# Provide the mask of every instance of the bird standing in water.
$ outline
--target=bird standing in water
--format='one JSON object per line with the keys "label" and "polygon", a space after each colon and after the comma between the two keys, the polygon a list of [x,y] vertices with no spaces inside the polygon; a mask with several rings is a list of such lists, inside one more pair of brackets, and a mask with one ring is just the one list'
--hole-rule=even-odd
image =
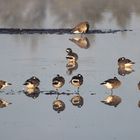
{"label": "bird standing in water", "polygon": [[79,34],[87,33],[89,29],[89,23],[86,21],[82,22],[81,22],[78,24],[72,29],[72,33],[79,33],[77,34],[81,33]]}
{"label": "bird standing in water", "polygon": [[131,60],[124,57],[122,57],[118,59],[118,74],[121,74],[119,75],[125,76],[125,74],[129,74],[134,71],[132,67],[135,63],[136,62],[131,61]]}
{"label": "bird standing in water", "polygon": [[76,62],[78,59],[78,55],[77,54],[73,52],[71,48],[67,48],[66,50],[67,54],[66,58],[68,61],[69,62]]}
{"label": "bird standing in water", "polygon": [[118,66],[121,67],[127,67],[125,68],[130,67],[132,67],[133,64],[135,64],[135,62],[133,62],[129,59],[124,58],[126,57],[122,57],[118,59]]}
{"label": "bird standing in water", "polygon": [[83,76],[81,74],[77,74],[77,75],[72,77],[70,81],[70,82],[73,86],[77,87],[77,91],[79,94],[79,89],[80,87],[83,83]]}
{"label": "bird standing in water", "polygon": [[106,88],[111,89],[111,94],[113,94],[113,89],[117,88],[121,85],[121,81],[116,78],[118,77],[113,77],[115,78],[109,79],[100,84],[103,85],[104,85]]}
{"label": "bird standing in water", "polygon": [[37,88],[39,86],[40,82],[40,81],[37,77],[33,76],[31,78],[27,79],[23,85],[25,85],[28,89]]}
{"label": "bird standing in water", "polygon": [[62,76],[61,77],[58,73],[57,76],[52,79],[52,84],[53,86],[56,90],[58,93],[58,89],[59,89],[65,84],[65,80]]}

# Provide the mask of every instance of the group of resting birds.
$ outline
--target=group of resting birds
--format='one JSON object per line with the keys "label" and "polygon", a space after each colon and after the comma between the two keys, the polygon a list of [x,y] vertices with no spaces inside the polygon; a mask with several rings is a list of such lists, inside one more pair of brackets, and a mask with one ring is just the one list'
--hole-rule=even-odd
{"label": "group of resting birds", "polygon": [[[119,105],[117,104],[122,100],[118,97],[120,96],[113,95],[113,89],[115,89],[119,87],[120,87],[121,83],[121,81],[116,77],[115,77],[104,81],[104,82],[101,83],[102,86],[103,84],[106,88],[111,90],[111,95],[109,96],[104,100],[102,102],[106,104],[114,105],[114,101],[115,102],[115,106]],[[38,78],[34,76],[32,76],[32,77],[26,80],[23,85],[25,85],[25,86],[27,90],[32,89],[38,88],[39,84],[40,86],[40,82],[39,78]],[[57,73],[56,77],[52,78],[52,85],[58,93],[58,90],[65,84],[65,80],[63,76],[61,76],[58,74]],[[76,74],[78,75],[73,76],[70,81],[71,84],[75,87],[77,87],[77,92],[79,92],[79,88],[83,83],[83,76],[80,74]],[[124,67],[128,67],[128,68],[133,66],[133,64],[136,64],[130,60],[123,57],[122,57],[118,59],[118,66]],[[0,89],[4,89],[6,87],[10,85],[12,85],[12,84],[2,80],[0,80]],[[8,104],[7,102],[1,99],[0,102],[1,105],[3,106],[3,105],[7,106]],[[138,84],[138,88],[140,89],[140,81]]]}
{"label": "group of resting birds", "polygon": [[[121,85],[121,81],[116,77],[109,79],[101,83],[101,85],[103,85],[107,88],[111,90],[111,95],[107,98],[101,102],[112,105],[113,100],[119,100],[120,102],[120,99],[116,98],[119,96],[113,95],[112,96],[113,90],[113,89],[117,88]],[[87,22],[82,22],[76,26],[72,29],[72,33],[76,33],[81,34],[87,33],[89,29],[89,23]],[[34,89],[39,87],[40,81],[37,77],[34,76],[26,80],[24,84],[27,89]],[[65,84],[65,80],[64,77],[58,74],[52,80],[52,85],[58,93],[58,90]],[[71,78],[70,83],[75,87],[77,87],[77,92],[79,92],[79,88],[83,83],[83,76],[81,74],[77,74]],[[118,66],[121,68],[127,69],[131,68],[134,63],[130,60],[124,57],[122,57],[118,59]],[[68,63],[73,63],[77,62],[78,58],[78,56],[77,54],[73,52],[71,48],[67,48],[66,50],[67,54],[66,58],[68,61]],[[3,89],[8,86],[12,84],[2,80],[0,80],[0,89]],[[0,106],[8,106],[8,103],[2,99],[0,99]],[[138,84],[139,90],[140,88],[140,81]],[[9,104],[11,104],[10,102]]]}

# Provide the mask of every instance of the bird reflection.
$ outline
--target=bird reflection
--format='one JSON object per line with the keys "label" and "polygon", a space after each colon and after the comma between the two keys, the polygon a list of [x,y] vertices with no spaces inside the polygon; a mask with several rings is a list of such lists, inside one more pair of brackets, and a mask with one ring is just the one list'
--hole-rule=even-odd
{"label": "bird reflection", "polygon": [[136,63],[132,61],[131,60],[124,57],[122,57],[118,59],[118,66],[120,67],[131,68],[133,65],[134,64]]}
{"label": "bird reflection", "polygon": [[123,67],[118,67],[118,74],[122,76],[128,75],[129,74],[135,71],[130,67],[129,68]]}
{"label": "bird reflection", "polygon": [[71,101],[72,105],[76,106],[80,108],[83,106],[84,102],[84,98],[83,97],[79,95],[76,95],[72,97]]}
{"label": "bird reflection", "polygon": [[13,103],[9,102],[5,101],[7,100],[0,99],[0,108],[2,108],[6,107],[11,104]]}
{"label": "bird reflection", "polygon": [[90,43],[88,38],[86,37],[76,37],[68,39],[73,42],[78,46],[81,48],[82,48],[86,49],[90,47]]}
{"label": "bird reflection", "polygon": [[117,88],[121,85],[121,81],[116,77],[109,79],[105,81],[102,83],[101,84],[102,86],[103,84],[106,88],[111,89],[111,94],[113,94],[113,89]]}
{"label": "bird reflection", "polygon": [[78,68],[78,64],[75,60],[74,62],[69,62],[66,64],[67,72],[68,75],[71,75],[73,71],[77,69]]}
{"label": "bird reflection", "polygon": [[81,22],[75,26],[72,30],[72,33],[79,33],[77,34],[82,33],[80,34],[84,33],[87,33],[89,29],[89,23],[86,21],[82,22]]}
{"label": "bird reflection", "polygon": [[110,95],[108,96],[103,100],[101,102],[108,105],[116,107],[121,103],[121,97],[120,97],[116,95]]}
{"label": "bird reflection", "polygon": [[81,74],[77,74],[77,75],[72,77],[70,81],[71,84],[75,87],[77,87],[77,93],[79,93],[79,89],[80,87],[83,83],[83,76]]}
{"label": "bird reflection", "polygon": [[59,112],[64,111],[65,107],[65,104],[62,100],[58,99],[59,94],[58,93],[56,100],[53,101],[53,110],[57,111],[57,113],[61,113]]}
{"label": "bird reflection", "polygon": [[27,88],[27,89],[22,92],[24,92],[26,96],[31,97],[34,99],[35,99],[39,96],[40,92],[40,90],[37,86],[36,88]]}

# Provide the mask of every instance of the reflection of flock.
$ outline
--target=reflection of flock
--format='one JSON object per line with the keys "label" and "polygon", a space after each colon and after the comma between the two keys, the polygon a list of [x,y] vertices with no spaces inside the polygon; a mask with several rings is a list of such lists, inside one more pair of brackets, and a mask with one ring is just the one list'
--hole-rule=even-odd
{"label": "reflection of flock", "polygon": [[[119,88],[121,86],[122,82],[116,77],[103,81],[101,84],[102,86],[103,84],[106,88],[111,90],[111,94],[108,96],[103,100],[101,102],[108,105],[116,107],[121,103],[121,97],[118,96],[113,94],[113,89]],[[65,79],[64,77],[57,74],[56,77],[52,78],[52,86],[53,86],[55,90],[50,92],[50,94],[56,94],[57,96],[55,100],[53,101],[52,106],[53,104],[53,109],[59,113],[65,109],[65,103],[61,100],[59,99],[59,95],[63,94],[61,92],[60,94],[59,90],[65,83]],[[25,88],[23,92],[29,97],[31,97],[34,99],[36,99],[39,95],[41,92],[39,88],[40,82],[39,78],[35,77],[37,76],[32,76],[32,77],[26,80],[23,85],[25,86]],[[83,83],[83,76],[80,74],[74,75],[76,76],[71,77],[70,83],[75,87],[77,88],[77,90],[76,95],[71,98],[71,101],[72,105],[79,107],[82,107],[84,103],[84,99],[81,95],[80,97],[79,90],[80,87]],[[118,59],[118,74],[122,76],[124,76],[127,74],[129,74],[134,71],[132,68],[135,63],[128,59],[124,57],[122,57]],[[66,66],[68,70],[68,74],[71,74],[74,69],[75,71],[78,67],[78,62],[77,64],[78,59],[78,55],[74,52],[73,52],[71,48],[67,48],[66,50],[67,54],[66,56],[67,64]],[[75,33],[80,33],[82,36],[82,34],[87,32],[89,28],[89,26],[88,22],[82,22],[73,28],[72,32]],[[80,36],[82,37],[70,39],[71,41],[75,43],[82,48],[88,48],[89,44],[88,38]],[[0,99],[0,108],[6,107],[12,103],[5,101],[7,100]],[[12,84],[2,80],[0,80],[0,89],[3,89],[8,86]],[[140,91],[140,81],[138,84],[138,88]],[[139,100],[138,105],[140,108],[140,102]],[[64,93],[64,94],[68,94],[69,93]]]}

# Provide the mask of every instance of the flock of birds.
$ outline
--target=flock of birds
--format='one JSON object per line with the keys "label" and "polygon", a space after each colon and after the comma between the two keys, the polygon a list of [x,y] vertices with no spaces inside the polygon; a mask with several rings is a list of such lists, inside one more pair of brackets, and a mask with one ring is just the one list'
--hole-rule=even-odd
{"label": "flock of birds", "polygon": [[[101,84],[102,86],[103,84],[106,88],[111,90],[111,94],[101,102],[102,102],[109,105],[117,107],[116,106],[121,102],[121,98],[119,96],[113,95],[113,89],[115,89],[121,86],[121,81],[116,77],[105,80]],[[130,72],[131,71],[132,73],[132,67],[135,63],[131,61],[131,60],[124,57],[122,57],[118,59],[118,70],[121,75],[123,75]],[[32,77],[26,80],[23,85],[25,86],[25,91],[29,93],[30,94],[35,92],[38,88],[40,84],[40,80],[36,76],[32,76]],[[59,89],[65,84],[65,80],[64,77],[58,74],[52,80],[52,86],[54,87],[55,91],[59,96]],[[67,53],[66,58],[69,66],[74,65],[77,63],[78,57],[77,53],[73,52],[71,48],[67,48],[66,51]],[[89,23],[87,22],[81,22],[72,29],[73,34],[74,33],[83,34],[88,32],[89,28]],[[83,83],[83,78],[82,74],[77,74],[71,78],[70,82],[73,86],[77,88],[77,93],[79,93],[79,89],[80,87]],[[57,101],[56,99],[53,103],[53,109],[57,111],[59,114],[59,112],[64,110],[65,106],[64,102],[60,100],[59,101],[57,96]],[[78,94],[71,99],[72,104],[77,106],[80,107],[82,106],[83,102],[83,98],[79,95]],[[7,81],[0,80],[0,89],[3,89],[8,86],[13,84],[7,82]],[[0,108],[5,107],[12,103],[10,103],[2,99],[0,99]],[[138,84],[138,88],[140,89],[140,81]]]}

